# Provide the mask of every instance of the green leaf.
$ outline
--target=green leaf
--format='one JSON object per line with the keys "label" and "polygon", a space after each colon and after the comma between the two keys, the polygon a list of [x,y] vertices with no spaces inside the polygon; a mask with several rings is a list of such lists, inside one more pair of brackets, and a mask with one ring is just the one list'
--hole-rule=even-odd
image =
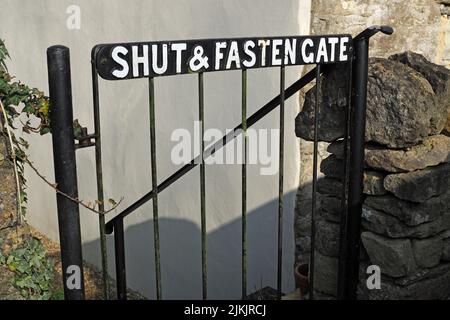
{"label": "green leaf", "polygon": [[77,139],[81,138],[83,135],[83,129],[81,125],[79,123],[78,119],[75,119],[73,122],[74,137]]}
{"label": "green leaf", "polygon": [[41,240],[32,237],[30,240],[25,242],[23,247],[13,250],[6,260],[8,268],[16,274],[11,281],[14,286],[20,289],[23,296],[28,299],[37,300],[46,300],[50,299],[52,295],[51,290],[51,284],[54,278],[55,268],[54,259],[46,257],[46,252]]}
{"label": "green leaf", "polygon": [[40,135],[44,135],[48,133],[51,133],[51,128],[49,127],[42,127],[40,130]]}

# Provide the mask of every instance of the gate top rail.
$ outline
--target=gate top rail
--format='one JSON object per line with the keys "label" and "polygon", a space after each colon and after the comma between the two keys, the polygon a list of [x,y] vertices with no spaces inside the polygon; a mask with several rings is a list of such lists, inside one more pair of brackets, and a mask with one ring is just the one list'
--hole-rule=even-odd
{"label": "gate top rail", "polygon": [[232,38],[143,42],[104,44],[99,44],[92,49],[92,59],[99,76],[107,80],[116,80],[163,76],[229,70],[246,69],[313,64],[326,64],[348,62],[352,44],[352,37],[348,34],[338,34],[334,35],[312,36],[249,37],[245,38]]}

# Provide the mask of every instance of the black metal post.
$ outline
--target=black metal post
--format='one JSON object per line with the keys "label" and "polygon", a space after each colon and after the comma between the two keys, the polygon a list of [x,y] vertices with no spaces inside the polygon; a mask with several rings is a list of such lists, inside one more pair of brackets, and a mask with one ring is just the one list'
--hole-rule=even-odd
{"label": "black metal post", "polygon": [[318,139],[320,103],[321,81],[321,73],[322,65],[318,64],[316,67],[315,99],[314,114],[314,133],[313,156],[313,171],[312,188],[311,211],[311,229],[310,235],[311,239],[310,246],[309,277],[309,299],[314,300],[315,260],[315,250],[316,228],[316,219],[317,197],[317,178],[318,156]]}
{"label": "black metal post", "polygon": [[242,176],[242,222],[242,250],[241,254],[242,258],[241,262],[242,272],[242,300],[247,300],[247,281],[248,275],[247,268],[248,264],[247,253],[247,184],[247,113],[247,69],[242,70],[241,91],[241,109],[243,138],[243,153]]}
{"label": "black metal post", "polygon": [[348,202],[349,191],[348,184],[349,186],[350,164],[349,144],[351,125],[352,96],[353,66],[353,47],[351,53],[351,58],[348,64],[347,77],[347,91],[348,89],[345,113],[345,124],[346,122],[345,134],[343,142],[343,148],[344,154],[343,158],[344,168],[343,186],[341,202],[342,214],[340,218],[340,229],[339,227],[340,235],[339,249],[338,274],[338,286],[337,297],[343,297],[343,292],[344,288],[343,283],[345,274],[344,272],[347,261],[346,255],[347,251],[346,243],[341,239],[345,239],[347,230],[347,222]]}
{"label": "black metal post", "polygon": [[[73,129],[73,118],[69,48],[62,46],[52,46],[47,49],[47,55],[50,99],[51,108],[50,112],[52,128],[53,153],[54,161],[55,179],[58,190],[74,199],[78,198],[74,134]],[[63,280],[65,300],[81,300],[85,298],[84,285],[79,207],[78,203],[57,192],[57,204]]]}
{"label": "black metal post", "polygon": [[284,145],[285,117],[285,67],[283,64],[280,68],[280,103],[279,128],[280,132],[279,137],[279,178],[278,185],[279,189],[278,198],[278,219],[277,242],[277,299],[281,301],[282,295],[282,279],[283,257],[283,225],[284,203]]}
{"label": "black metal post", "polygon": [[347,227],[346,238],[345,238],[347,258],[344,268],[346,274],[343,286],[342,298],[349,299],[356,299],[356,291],[359,278],[359,258],[361,223],[361,215],[363,199],[363,180],[364,158],[365,129],[366,115],[367,90],[368,68],[368,39],[363,38],[354,42],[355,58],[353,69],[353,79],[354,91],[352,117],[350,135],[350,165]]}
{"label": "black metal post", "polygon": [[[365,130],[366,116],[367,93],[369,38],[379,32],[389,35],[393,33],[393,29],[388,26],[374,26],[367,29],[353,39],[353,44],[354,56],[352,81],[353,89],[350,134],[350,149],[348,197],[348,207],[346,215],[345,232],[345,237],[341,239],[340,260],[338,274],[338,299],[356,300],[357,296],[357,287],[359,280],[359,260],[361,225],[361,217],[363,200],[363,181],[364,159]],[[345,258],[345,262],[341,261]]]}
{"label": "black metal post", "polygon": [[99,217],[100,249],[101,253],[102,273],[103,289],[103,295],[105,300],[109,299],[110,292],[108,270],[107,248],[105,226],[105,214],[103,213],[105,210],[103,180],[102,153],[101,136],[100,115],[98,81],[98,76],[94,61],[92,58],[91,67],[92,78],[93,100],[94,119],[95,137],[95,148],[96,170],[97,198],[99,202],[98,209],[101,213]]}
{"label": "black metal post", "polygon": [[200,186],[201,228],[201,245],[202,267],[202,292],[203,300],[207,300],[208,293],[208,289],[207,284],[208,284],[207,275],[207,242],[206,219],[206,190],[205,173],[204,152],[205,150],[204,133],[204,77],[203,73],[198,73],[198,84],[199,106],[200,135],[201,139],[200,168]]}
{"label": "black metal post", "polygon": [[120,219],[115,222],[114,229],[115,256],[116,265],[116,274],[117,296],[118,300],[127,300],[126,274],[125,263],[124,233],[123,219]]}

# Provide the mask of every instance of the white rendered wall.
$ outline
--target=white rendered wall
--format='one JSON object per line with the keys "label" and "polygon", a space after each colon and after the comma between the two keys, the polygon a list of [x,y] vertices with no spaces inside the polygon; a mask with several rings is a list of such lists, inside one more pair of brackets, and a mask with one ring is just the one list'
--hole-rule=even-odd
{"label": "white rendered wall", "polygon": [[[5,40],[12,59],[8,63],[11,73],[24,82],[48,92],[46,57],[46,47],[57,44],[67,45],[71,51],[71,57],[74,116],[92,132],[93,127],[90,50],[97,43],[253,36],[270,36],[308,34],[310,22],[310,0],[179,0],[175,1],[155,0],[122,1],[118,0],[0,0],[0,38]],[[123,82],[100,81],[100,90],[105,196],[117,199],[124,196],[121,210],[147,192],[151,184],[147,80],[143,79]],[[160,195],[160,218],[163,298],[201,298],[199,172],[198,167]],[[206,167],[206,185],[209,298],[240,298],[241,165],[216,165]],[[278,176],[261,176],[257,164],[248,168],[249,292],[268,286],[276,287],[277,208]],[[172,130],[185,127],[191,131],[198,116],[197,93],[197,79],[195,74],[155,79],[158,162],[158,177],[160,182],[178,168],[169,158],[174,143],[169,140]],[[125,220],[126,234],[127,281],[129,286],[150,298],[155,298],[154,279],[152,206],[149,202]],[[288,292],[294,288],[292,269],[294,253],[293,217],[295,196],[299,174],[299,145],[294,133],[294,120],[299,108],[297,95],[286,103],[285,158],[285,203],[283,291]],[[205,128],[232,129],[240,120],[240,71],[205,73]],[[58,239],[55,193],[28,169],[29,197],[29,222],[54,240]],[[253,70],[248,71],[248,112],[250,115],[279,92],[279,69]],[[81,199],[92,200],[96,195],[94,149],[77,150],[79,194]],[[98,266],[100,261],[97,216],[81,208],[84,259]],[[28,136],[31,143],[30,153],[32,160],[46,177],[53,179],[51,136]],[[66,27],[67,7],[73,4],[81,8],[81,30],[70,30]],[[255,128],[278,128],[278,112],[274,111],[259,123]],[[300,68],[290,67],[287,71],[286,85],[295,81],[300,73]],[[114,275],[113,237],[108,236],[110,274]]]}

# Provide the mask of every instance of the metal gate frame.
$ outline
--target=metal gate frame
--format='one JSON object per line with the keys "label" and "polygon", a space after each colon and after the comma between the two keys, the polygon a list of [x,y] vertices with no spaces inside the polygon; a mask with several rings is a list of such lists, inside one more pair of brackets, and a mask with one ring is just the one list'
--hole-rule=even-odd
{"label": "metal gate frame", "polygon": [[[363,179],[369,40],[374,35],[379,32],[389,35],[394,32],[390,26],[371,26],[352,39],[349,48],[353,49],[348,65],[348,82],[349,93],[346,110],[346,127],[344,139],[344,155],[345,171],[342,204],[343,212],[341,216],[338,279],[338,299],[356,299],[357,285],[359,281],[359,256],[363,194]],[[98,77],[96,58],[101,45],[92,49],[92,78],[94,122],[94,134],[88,134],[86,129],[76,145],[72,126],[73,120],[69,48],[62,46],[52,46],[47,49],[48,70],[51,110],[52,132],[55,179],[59,190],[73,198],[78,199],[75,149],[95,146],[97,189],[99,212],[105,212],[104,200],[100,124]],[[106,234],[114,233],[117,299],[127,300],[124,237],[124,218],[149,200],[153,200],[154,241],[155,249],[155,280],[157,299],[162,299],[161,272],[159,250],[158,199],[157,195],[200,163],[201,238],[202,246],[202,279],[203,299],[207,299],[206,222],[205,197],[205,170],[202,153],[161,183],[157,184],[155,123],[154,78],[149,78],[149,95],[152,189],[146,194],[106,223],[104,214],[99,215],[104,297],[109,298],[106,246]],[[247,119],[247,70],[242,68],[242,101],[241,105],[242,123],[236,126],[234,130],[206,150],[202,139],[202,150],[211,155],[237,136],[242,130],[246,146],[246,130],[280,105],[280,166],[279,170],[277,292],[281,299],[282,251],[284,131],[284,102],[312,81],[316,81],[315,103],[313,175],[312,187],[310,279],[310,287],[314,289],[314,253],[317,169],[318,161],[318,119],[321,76],[331,70],[333,64],[317,64],[315,68],[285,89],[285,65],[280,66],[280,93]],[[57,191],[57,203],[65,300],[85,299],[84,288],[79,207],[77,203]],[[242,164],[242,299],[247,297],[246,228],[246,195],[247,179],[246,164]],[[198,72],[199,119],[202,123],[201,132],[203,137],[204,109],[203,72]],[[75,287],[67,282],[74,273],[74,265],[80,273],[82,285]],[[314,290],[310,290],[310,299],[314,299]]]}

